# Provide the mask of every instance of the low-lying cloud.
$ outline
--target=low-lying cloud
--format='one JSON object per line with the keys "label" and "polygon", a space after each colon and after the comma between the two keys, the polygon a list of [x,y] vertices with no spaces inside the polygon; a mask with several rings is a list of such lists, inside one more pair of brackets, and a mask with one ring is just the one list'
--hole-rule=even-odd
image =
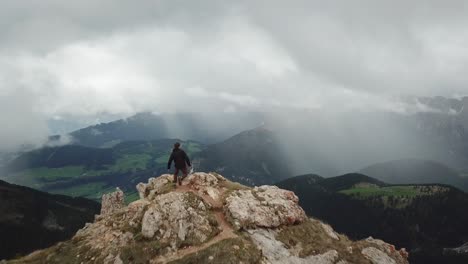
{"label": "low-lying cloud", "polygon": [[102,113],[125,116],[141,111],[166,112],[197,111],[270,111],[280,109],[341,109],[380,110],[406,113],[410,108],[401,96],[459,96],[468,93],[468,43],[468,6],[463,0],[437,1],[326,1],[199,1],[192,3],[177,1],[92,1],[67,2],[48,0],[37,2],[7,1],[0,4],[0,79],[1,105],[0,120],[5,124],[14,124],[0,134],[0,147],[44,138],[48,134],[45,121],[57,116],[93,117]]}

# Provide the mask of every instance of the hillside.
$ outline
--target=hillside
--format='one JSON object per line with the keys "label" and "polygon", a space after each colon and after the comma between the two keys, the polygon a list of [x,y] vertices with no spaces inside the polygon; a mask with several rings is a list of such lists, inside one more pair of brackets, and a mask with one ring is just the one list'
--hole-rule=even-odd
{"label": "hillside", "polygon": [[270,184],[280,180],[292,174],[287,163],[288,159],[281,148],[275,133],[263,127],[245,131],[217,144],[210,145],[205,149],[196,155],[200,170],[205,171],[213,171],[224,174],[230,179],[249,185],[255,185]]}
{"label": "hillside", "polygon": [[0,260],[14,257],[14,256],[27,254],[37,249],[49,247],[59,241],[69,239],[74,235],[76,231],[84,226],[86,222],[91,222],[99,211],[100,205],[96,202],[81,198],[75,198],[59,195],[51,195],[46,193],[0,181]]}
{"label": "hillside", "polygon": [[[167,161],[173,145],[178,140],[172,139],[149,141],[133,141],[121,143],[111,148],[102,149],[85,147],[76,145],[69,145],[60,147],[44,148],[23,154],[8,164],[8,173],[4,179],[9,182],[49,192],[74,196],[79,196],[97,200],[101,198],[102,194],[117,187],[134,192],[128,197],[130,201],[137,198],[133,187],[137,182],[144,181],[155,174],[166,172]],[[192,156],[204,148],[202,144],[193,141],[184,141],[181,146]]]}
{"label": "hillside", "polygon": [[454,170],[440,163],[434,161],[411,159],[406,159],[404,160],[398,160],[375,164],[361,170],[361,173],[365,174],[385,182],[393,184],[411,184],[418,183],[416,184],[436,183],[452,185],[463,190],[468,191],[468,180],[463,178]]}
{"label": "hillside", "polygon": [[[6,181],[30,187],[49,192],[74,196],[79,196],[97,200],[105,193],[118,186],[128,193],[128,201],[134,201],[137,196],[132,188],[137,182],[145,181],[150,177],[167,171],[166,165],[173,145],[178,140],[172,139],[162,139],[150,141],[131,141],[123,142],[109,148],[94,148],[77,145],[69,145],[58,147],[47,147],[22,154],[7,165]],[[288,157],[282,154],[282,150],[274,133],[260,126],[260,128],[245,131],[217,144],[207,145],[194,141],[182,141],[182,148],[186,150],[196,171],[212,171],[223,173],[228,178],[251,186],[255,185],[270,184],[292,175],[288,167]]]}
{"label": "hillside", "polygon": [[398,250],[394,246],[373,238],[353,242],[345,236],[337,233],[329,226],[317,220],[307,218],[302,208],[297,205],[298,200],[294,193],[271,186],[266,186],[251,188],[232,182],[217,174],[196,173],[189,176],[182,185],[175,188],[171,181],[171,175],[163,175],[157,178],[151,178],[148,183],[138,183],[137,188],[141,199],[125,206],[123,200],[124,195],[120,190],[103,196],[103,209],[95,222],[80,230],[71,240],[7,263],[168,263],[176,264],[199,263],[263,263],[267,264],[292,263],[312,263],[331,264],[340,263],[369,264],[374,263],[387,264],[407,264],[407,253],[404,249]]}
{"label": "hillside", "polygon": [[[123,142],[136,140],[151,141],[166,138],[176,138],[201,142],[208,145],[221,142],[243,131],[265,124],[278,135],[278,141],[289,158],[288,162],[294,170],[292,176],[312,170],[327,177],[337,175],[379,162],[398,159],[402,157],[432,160],[443,163],[459,171],[468,172],[468,132],[468,117],[465,106],[467,99],[420,98],[417,105],[422,103],[432,110],[405,115],[383,112],[352,112],[344,114],[335,114],[318,111],[307,112],[301,111],[281,111],[273,113],[247,113],[243,112],[233,113],[192,113],[162,114],[140,113],[128,118],[84,128],[64,136],[65,140],[71,137],[73,144],[91,147],[108,148]],[[59,136],[51,137],[51,144],[61,141]]]}
{"label": "hillside", "polygon": [[[119,143],[127,141],[150,141],[168,138],[179,138],[187,140],[189,139],[207,143],[212,143],[226,139],[234,134],[258,125],[263,122],[263,115],[259,113],[187,113],[165,114],[140,113],[131,117],[84,128],[70,133],[73,143],[85,146],[94,147],[112,147]],[[217,120],[223,120],[223,126],[213,124]],[[51,142],[58,140],[60,138],[51,138]]]}
{"label": "hillside", "polygon": [[313,181],[306,177],[294,177],[278,183],[279,187],[293,191],[298,195],[300,204],[309,216],[316,217],[332,225],[338,232],[342,232],[354,239],[360,239],[370,236],[374,236],[409,249],[411,263],[466,263],[467,258],[460,256],[449,256],[443,253],[443,248],[455,248],[468,241],[468,227],[464,224],[468,219],[468,213],[460,208],[468,208],[468,195],[450,186],[429,184],[425,185],[389,185],[364,175],[356,174],[349,174],[344,176],[322,179],[315,176]]}

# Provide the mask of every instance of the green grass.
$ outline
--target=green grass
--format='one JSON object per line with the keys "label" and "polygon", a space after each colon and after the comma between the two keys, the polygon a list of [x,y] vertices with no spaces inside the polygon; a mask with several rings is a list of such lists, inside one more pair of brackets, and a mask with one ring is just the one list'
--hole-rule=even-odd
{"label": "green grass", "polygon": [[125,200],[126,204],[128,204],[132,202],[140,199],[138,192],[134,191],[136,192],[128,193],[130,194],[125,194]]}
{"label": "green grass", "polygon": [[353,241],[343,235],[338,234],[339,240],[332,239],[325,231],[320,221],[314,219],[310,219],[298,225],[286,226],[279,231],[276,238],[284,244],[290,250],[295,250],[299,256],[304,258],[308,256],[326,253],[332,250],[336,250],[341,259],[346,263],[372,263],[366,260],[361,253],[363,249],[371,246],[384,251],[384,246],[377,245],[364,240],[358,241]]}
{"label": "green grass", "polygon": [[54,168],[49,168],[45,167],[35,168],[24,170],[18,173],[16,173],[16,177],[21,177],[25,179],[25,180],[29,179],[33,181],[52,182],[62,179],[69,179],[81,176],[84,171],[84,166],[66,166],[68,167]]}
{"label": "green grass", "polygon": [[370,202],[373,201],[380,201],[384,207],[399,209],[405,208],[409,205],[416,199],[423,196],[433,195],[448,190],[448,188],[443,189],[437,186],[413,185],[409,185],[407,186],[394,186],[380,187],[376,186],[362,187],[358,186],[345,190],[340,191],[340,193],[348,195],[354,199],[357,199]]}
{"label": "green grass", "polygon": [[170,154],[166,154],[164,155],[163,155],[155,159],[155,161],[156,163],[161,165],[166,164],[167,164],[168,160],[169,160]]}
{"label": "green grass", "polygon": [[103,182],[96,182],[94,183],[90,183],[74,186],[73,187],[54,190],[53,193],[67,195],[77,197],[83,197],[96,200],[100,200],[102,196],[102,194],[113,191],[114,189],[110,187],[105,187],[107,183]]}
{"label": "green grass", "polygon": [[128,154],[130,155],[125,155],[122,157],[118,158],[115,164],[109,167],[109,171],[118,171],[122,172],[135,170],[139,169],[144,170],[142,169],[146,169],[148,163],[151,159],[151,156],[147,154]]}
{"label": "green grass", "polygon": [[88,170],[82,175],[87,176],[98,176],[107,174],[115,172],[127,172],[137,170],[142,170],[147,169],[148,163],[152,157],[147,154],[126,154],[116,160],[116,163],[107,167],[107,169],[103,170]]}
{"label": "green grass", "polygon": [[[144,144],[131,145],[127,148],[122,148],[114,152],[116,159],[114,164],[104,164],[98,169],[91,169],[84,166],[69,166],[58,168],[50,168],[44,167],[27,169],[13,174],[7,175],[7,180],[13,183],[34,188],[41,190],[50,190],[49,187],[56,183],[63,183],[75,181],[80,178],[106,176],[116,174],[122,174],[131,173],[140,170],[155,169],[166,166],[168,160],[171,152],[170,146],[161,146],[152,142],[148,142]],[[107,186],[105,181],[100,181],[100,183],[94,183],[77,185],[72,188],[62,188],[55,191],[57,193],[74,196],[80,196],[100,200],[100,196],[107,191],[103,186]],[[195,142],[184,142],[183,145],[190,157],[195,153],[202,151],[202,145]],[[128,195],[127,202],[131,202],[138,199],[138,194],[135,192]],[[132,186],[137,185],[135,181],[129,177]]]}
{"label": "green grass", "polygon": [[55,168],[46,168],[48,167],[33,168],[17,172],[13,174],[8,175],[7,180],[13,183],[34,188],[41,189],[45,184],[54,182],[71,180],[71,179],[83,176],[85,170],[83,166],[65,166],[67,167]]}
{"label": "green grass", "polygon": [[391,186],[387,187],[357,187],[345,190],[339,192],[348,195],[359,196],[364,198],[374,196],[381,196],[385,197],[393,196],[400,197],[404,196],[410,198],[422,195],[424,194],[419,189],[414,186]]}
{"label": "green grass", "polygon": [[148,162],[153,158],[147,154],[127,154],[117,159],[116,163],[107,167],[107,169],[101,170],[86,170],[84,166],[69,166],[58,168],[50,168],[44,167],[28,169],[14,174],[10,177],[19,184],[37,188],[43,185],[42,183],[47,183],[70,180],[79,177],[91,177],[98,176],[115,172],[126,172],[136,170],[146,170]]}
{"label": "green grass", "polygon": [[187,151],[191,154],[199,152],[202,150],[200,144],[193,142],[189,142],[187,146]]}
{"label": "green grass", "polygon": [[[221,263],[225,264],[250,263],[262,263],[262,252],[253,244],[251,240],[245,237],[234,238],[226,239],[214,244],[207,248],[186,256],[180,259],[170,262],[170,264],[182,264],[205,263]],[[238,249],[234,249],[235,245]],[[211,256],[212,260],[209,260]]]}

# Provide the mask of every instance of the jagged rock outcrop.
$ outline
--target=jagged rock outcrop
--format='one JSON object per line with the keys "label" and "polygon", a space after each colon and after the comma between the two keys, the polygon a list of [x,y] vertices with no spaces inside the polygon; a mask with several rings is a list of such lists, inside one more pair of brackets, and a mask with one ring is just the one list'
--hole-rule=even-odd
{"label": "jagged rock outcrop", "polygon": [[189,192],[186,193],[172,192],[160,196],[148,208],[144,214],[141,224],[142,225],[141,232],[142,236],[148,239],[154,238],[161,242],[166,242],[171,244],[172,248],[176,249],[178,244],[183,243],[189,239],[191,243],[199,244],[205,242],[208,238],[212,237],[219,232],[216,220],[211,216],[207,206],[202,199]]}
{"label": "jagged rock outcrop", "polygon": [[238,190],[231,193],[226,199],[226,210],[230,218],[231,223],[238,229],[252,227],[259,227],[274,228],[283,225],[290,225],[303,222],[307,218],[305,213],[302,208],[298,205],[298,198],[293,192],[280,189],[275,186],[263,186],[245,190]]}
{"label": "jagged rock outcrop", "polygon": [[173,182],[173,176],[171,175],[163,175],[157,178],[150,178],[147,183],[139,183],[136,187],[140,197],[140,199],[147,199],[152,200],[156,195],[164,193],[168,190],[168,186],[170,188],[169,184]]}
{"label": "jagged rock outcrop", "polygon": [[118,191],[103,197],[103,211],[93,224],[88,224],[75,235],[71,240],[32,254],[12,263],[30,262],[37,263],[191,263],[288,263],[294,264],[309,263],[337,264],[356,263],[387,263],[404,264],[408,263],[405,250],[397,251],[394,246],[372,238],[355,242],[342,235],[335,232],[332,227],[314,219],[307,218],[302,208],[298,206],[298,198],[294,193],[271,186],[263,186],[251,188],[229,181],[215,173],[195,173],[185,179],[182,186],[175,186],[172,182],[172,175],[165,175],[149,179],[148,183],[141,183],[136,186],[141,199],[123,207],[123,193]]}
{"label": "jagged rock outcrop", "polygon": [[117,187],[115,192],[109,193],[110,194],[105,194],[102,196],[101,211],[101,215],[106,215],[111,214],[119,210],[125,206],[124,197],[124,193]]}

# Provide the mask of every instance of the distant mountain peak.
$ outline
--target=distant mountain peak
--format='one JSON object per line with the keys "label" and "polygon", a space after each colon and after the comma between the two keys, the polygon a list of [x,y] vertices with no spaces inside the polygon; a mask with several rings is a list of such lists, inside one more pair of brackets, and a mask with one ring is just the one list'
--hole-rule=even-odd
{"label": "distant mountain peak", "polygon": [[394,246],[372,238],[355,242],[342,235],[338,234],[329,226],[317,220],[307,218],[302,208],[298,206],[298,197],[293,193],[274,186],[264,186],[251,188],[229,181],[220,175],[213,173],[194,173],[184,180],[184,184],[175,188],[172,182],[172,175],[164,175],[136,185],[141,199],[126,206],[123,206],[120,191],[106,196],[104,213],[97,217],[94,223],[88,225],[77,233],[73,239],[26,257],[22,260],[54,263],[87,262],[91,261],[103,263],[209,263],[352,263],[360,262],[387,263],[408,263],[407,259],[408,255],[404,249],[397,251]]}

